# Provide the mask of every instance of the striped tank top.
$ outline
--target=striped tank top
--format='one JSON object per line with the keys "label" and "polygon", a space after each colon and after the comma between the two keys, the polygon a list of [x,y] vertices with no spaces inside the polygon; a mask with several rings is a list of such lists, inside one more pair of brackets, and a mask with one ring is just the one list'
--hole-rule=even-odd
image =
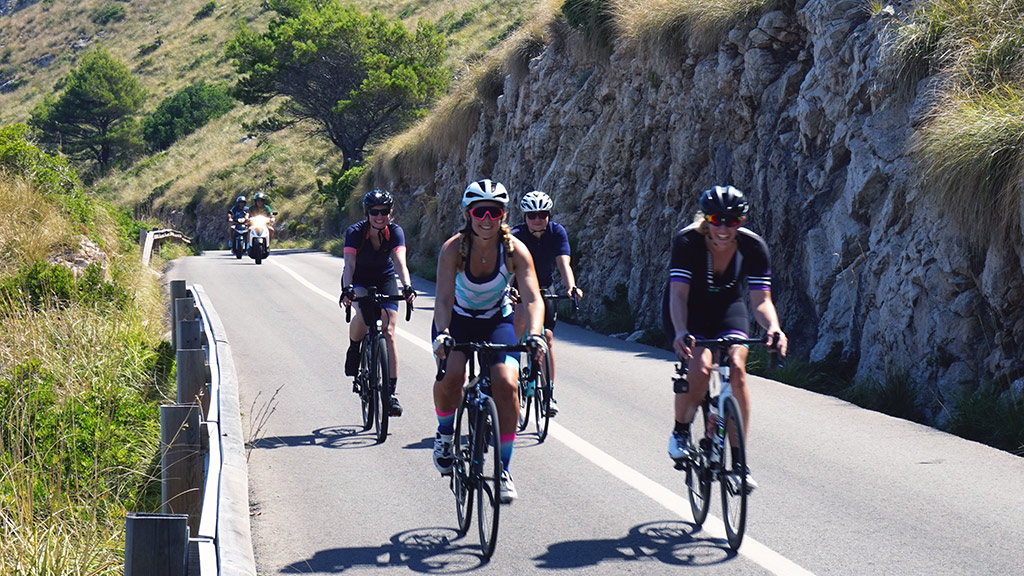
{"label": "striped tank top", "polygon": [[492,318],[496,316],[504,317],[512,313],[511,297],[509,291],[512,275],[508,270],[504,253],[504,244],[499,244],[498,260],[499,264],[489,277],[483,278],[474,277],[470,274],[468,261],[463,269],[456,274],[455,283],[455,297],[454,312],[460,315],[475,318]]}

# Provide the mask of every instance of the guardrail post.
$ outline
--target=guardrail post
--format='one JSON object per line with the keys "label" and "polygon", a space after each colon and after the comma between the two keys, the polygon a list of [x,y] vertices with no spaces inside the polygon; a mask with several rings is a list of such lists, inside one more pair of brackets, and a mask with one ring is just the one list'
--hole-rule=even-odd
{"label": "guardrail post", "polygon": [[207,361],[206,351],[202,349],[179,349],[176,354],[177,366],[177,400],[179,404],[183,404],[195,402],[202,406],[202,415],[205,420],[209,406],[209,396],[207,387],[210,377]]}
{"label": "guardrail post", "polygon": [[161,406],[162,490],[163,513],[187,514],[188,524],[194,533],[198,531],[202,499],[203,475],[203,455],[201,450],[200,405],[195,403]]}
{"label": "guardrail post", "polygon": [[187,514],[163,514],[129,513],[126,518],[125,563],[124,576],[186,576],[188,560],[189,530]]}
{"label": "guardrail post", "polygon": [[172,332],[171,345],[177,346],[177,336],[178,322],[176,306],[176,300],[187,297],[186,282],[183,280],[172,280],[170,283],[170,315]]}

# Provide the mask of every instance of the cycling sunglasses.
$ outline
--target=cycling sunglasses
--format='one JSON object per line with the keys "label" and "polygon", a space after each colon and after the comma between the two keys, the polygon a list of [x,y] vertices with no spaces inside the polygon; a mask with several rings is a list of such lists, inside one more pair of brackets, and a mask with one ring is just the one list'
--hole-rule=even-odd
{"label": "cycling sunglasses", "polygon": [[501,220],[504,216],[505,212],[502,208],[495,206],[477,206],[471,208],[469,211],[470,215],[475,219],[481,220],[486,218],[492,220]]}
{"label": "cycling sunglasses", "polygon": [[744,221],[743,217],[727,214],[709,214],[704,217],[708,224],[715,226],[737,227]]}
{"label": "cycling sunglasses", "polygon": [[392,212],[390,208],[384,208],[378,209],[374,208],[368,210],[368,215],[371,216],[388,215]]}
{"label": "cycling sunglasses", "polygon": [[539,211],[535,212],[527,212],[525,215],[527,219],[534,220],[541,219],[545,219],[550,217],[550,212],[546,211]]}

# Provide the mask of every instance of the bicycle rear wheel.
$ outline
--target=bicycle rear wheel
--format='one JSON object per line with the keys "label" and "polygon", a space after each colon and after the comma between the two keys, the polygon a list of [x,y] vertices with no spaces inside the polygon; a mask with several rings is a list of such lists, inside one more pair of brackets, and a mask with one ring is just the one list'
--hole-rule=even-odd
{"label": "bicycle rear wheel", "polygon": [[377,400],[372,385],[370,375],[370,353],[369,340],[365,338],[360,345],[360,366],[356,378],[359,385],[359,394],[361,405],[361,410],[363,430],[367,430],[373,426],[376,419],[375,413]]}
{"label": "bicycle rear wheel", "polygon": [[375,414],[376,436],[378,442],[383,443],[387,440],[390,416],[390,400],[391,396],[387,349],[383,336],[375,339],[375,349],[374,362],[371,372],[371,378],[377,398]]}
{"label": "bicycle rear wheel", "polygon": [[473,493],[473,486],[470,474],[472,462],[470,436],[465,425],[467,421],[466,416],[467,412],[465,402],[457,409],[453,439],[453,450],[454,460],[452,474],[452,490],[455,496],[458,524],[458,528],[461,535],[465,535],[468,530],[472,517]]}
{"label": "bicycle rear wheel", "polygon": [[552,385],[549,378],[550,374],[550,359],[545,355],[537,372],[536,383],[534,395],[535,399],[535,425],[539,442],[544,442],[548,433],[550,418],[548,411],[552,394]]}
{"label": "bicycle rear wheel", "polygon": [[721,486],[723,517],[728,541],[731,549],[735,551],[740,547],[745,531],[748,489],[747,484],[744,431],[738,403],[733,397],[728,397],[724,407],[726,437],[732,444],[731,450],[727,445],[722,454],[720,481]]}
{"label": "bicycle rear wheel", "polygon": [[708,456],[710,449],[710,441],[707,437],[708,400],[704,400],[698,407],[690,427],[690,458],[686,465],[686,482],[691,511],[695,525],[699,528],[705,521],[710,507],[711,475]]}
{"label": "bicycle rear wheel", "polygon": [[478,522],[481,548],[484,558],[489,559],[493,554],[496,544],[499,523],[500,507],[500,483],[503,466],[501,458],[500,431],[496,406],[490,397],[484,396],[480,408],[476,413],[476,424],[474,432],[474,469],[476,478]]}
{"label": "bicycle rear wheel", "polygon": [[529,422],[530,410],[532,403],[532,395],[530,392],[528,373],[525,368],[520,370],[518,384],[519,414],[518,429],[521,433],[526,428]]}

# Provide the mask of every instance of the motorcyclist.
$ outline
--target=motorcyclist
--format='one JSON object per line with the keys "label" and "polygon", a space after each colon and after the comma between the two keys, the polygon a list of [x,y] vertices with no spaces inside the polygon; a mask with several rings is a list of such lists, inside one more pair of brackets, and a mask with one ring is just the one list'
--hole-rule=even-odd
{"label": "motorcyclist", "polygon": [[233,239],[234,241],[233,228],[235,223],[244,220],[248,217],[249,210],[246,204],[246,197],[243,195],[239,195],[229,209],[227,215],[227,220],[229,224],[228,240],[229,248],[233,249]]}
{"label": "motorcyclist", "polygon": [[262,215],[269,218],[268,229],[272,240],[274,236],[274,229],[273,224],[276,222],[275,213],[270,206],[266,194],[261,192],[253,195],[253,205],[249,210],[249,218]]}

